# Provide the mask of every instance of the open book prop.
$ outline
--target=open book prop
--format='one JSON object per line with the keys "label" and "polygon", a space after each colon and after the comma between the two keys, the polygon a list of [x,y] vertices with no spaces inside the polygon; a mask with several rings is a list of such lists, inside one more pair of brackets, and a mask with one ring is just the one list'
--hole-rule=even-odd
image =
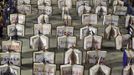
{"label": "open book prop", "polygon": [[58,8],[61,9],[62,9],[62,7],[66,6],[70,9],[72,9],[72,0],[58,0]]}
{"label": "open book prop", "polygon": [[84,49],[87,50],[92,48],[95,49],[101,49],[102,43],[102,36],[93,35],[89,35],[85,37],[84,40]]}
{"label": "open book prop", "polygon": [[100,6],[98,5],[107,6],[108,2],[107,0],[93,0],[92,2],[94,3],[92,5],[95,7]]}
{"label": "open book prop", "polygon": [[107,7],[105,6],[97,6],[95,12],[97,14],[100,16],[108,14],[107,13]]}
{"label": "open book prop", "polygon": [[125,27],[128,27],[130,24],[133,28],[134,22],[134,16],[130,15],[128,15],[126,16]]}
{"label": "open book prop", "polygon": [[127,65],[123,70],[123,75],[134,75],[134,65]]}
{"label": "open book prop", "polygon": [[58,37],[58,48],[69,48],[75,45],[76,45],[76,37],[74,36],[60,36],[62,37]]}
{"label": "open book prop", "polygon": [[83,15],[81,14],[85,14],[90,13],[91,9],[91,7],[83,3],[83,4],[80,5],[77,10],[78,11],[78,15],[81,16]]}
{"label": "open book prop", "polygon": [[114,14],[117,15],[126,15],[127,11],[127,7],[123,6],[114,6]]}
{"label": "open book prop", "polygon": [[52,4],[51,0],[38,0],[38,4],[37,2],[38,6],[44,6],[42,5],[51,6],[51,2]]}
{"label": "open book prop", "polygon": [[102,63],[105,59],[107,52],[108,51],[103,51],[97,50],[99,51],[88,51],[87,54],[87,62],[89,63],[96,64],[99,58],[101,58]]}
{"label": "open book prop", "polygon": [[88,6],[89,6],[89,1],[85,0],[78,0],[76,3],[76,9],[77,9],[81,6],[83,5]]}
{"label": "open book prop", "polygon": [[124,2],[121,0],[114,0],[113,2],[113,6],[124,6]]}
{"label": "open book prop", "polygon": [[61,75],[85,75],[83,74],[84,72],[84,66],[80,65],[72,65],[69,64],[65,65],[61,65],[60,68],[61,73],[60,71]]}
{"label": "open book prop", "polygon": [[69,36],[73,36],[74,28],[75,27],[67,26],[58,26],[57,29],[57,36],[62,36],[66,35]]}
{"label": "open book prop", "polygon": [[34,24],[34,35],[38,35],[38,32],[42,33],[44,35],[50,35],[51,33],[51,24]]}
{"label": "open book prop", "polygon": [[111,71],[111,67],[110,69],[108,66],[101,64],[98,64],[94,65],[94,66],[90,68],[90,75],[110,75]]}
{"label": "open book prop", "polygon": [[20,57],[20,53],[0,53],[0,63],[1,65],[5,64],[9,64],[19,66],[21,65],[20,59],[21,61]]}
{"label": "open book prop", "polygon": [[13,40],[10,40],[6,41],[2,41],[2,52],[21,52],[22,48],[22,42],[20,41]]}
{"label": "open book prop", "polygon": [[38,6],[39,11],[43,11],[41,12],[44,13],[50,16],[51,14],[52,16],[52,7],[50,6],[40,6],[42,5]]}
{"label": "open book prop", "polygon": [[120,0],[115,0],[113,3],[113,10],[115,11],[113,11],[115,15],[126,15],[127,11],[127,7],[124,6],[124,2]]}
{"label": "open book prop", "polygon": [[6,65],[1,65],[0,68],[0,74],[3,75],[21,75],[20,68],[21,67],[13,66],[14,65],[10,65],[4,64]]}
{"label": "open book prop", "polygon": [[41,14],[38,18],[38,24],[43,24],[46,23],[44,24],[49,24],[49,16],[45,14]]}
{"label": "open book prop", "polygon": [[23,14],[30,15],[32,13],[31,8],[32,8],[30,4],[23,4],[21,5],[17,5],[18,12]]}
{"label": "open book prop", "polygon": [[83,14],[82,17],[82,23],[83,25],[87,25],[91,24],[96,25],[97,23],[97,14]]}
{"label": "open book prop", "polygon": [[48,37],[47,37],[43,35],[39,34],[40,35],[37,35],[30,37],[30,46],[32,49],[36,49],[41,50],[45,48],[46,49],[48,49],[49,45],[49,41]]}
{"label": "open book prop", "polygon": [[13,24],[18,24],[16,23],[24,25],[25,23],[25,15],[21,14],[10,14],[10,23]]}
{"label": "open book prop", "polygon": [[30,46],[32,49],[36,49],[41,50],[45,48],[46,49],[48,49],[49,44],[48,46],[49,42],[48,37],[47,37],[43,35],[39,34],[40,35],[37,35],[30,37]]}
{"label": "open book prop", "polygon": [[33,70],[33,75],[55,75],[56,73],[56,65],[54,64],[48,64],[38,63],[34,63]]}
{"label": "open book prop", "polygon": [[51,0],[38,0],[38,7],[39,11],[44,11],[42,12],[48,15],[52,15],[52,9],[51,4]]}
{"label": "open book prop", "polygon": [[65,64],[81,64],[82,62],[82,52],[77,49],[71,48],[69,50],[65,52]]}
{"label": "open book prop", "polygon": [[119,27],[112,25],[108,25],[105,29],[105,37],[106,39],[110,39],[112,37],[116,38],[117,36],[121,34],[119,28]]}
{"label": "open book prop", "polygon": [[11,24],[13,25],[8,25],[7,28],[7,32],[8,36],[17,36],[15,35],[19,36],[22,36],[23,38],[25,31],[24,25],[18,24]]}
{"label": "open book prop", "polygon": [[40,63],[49,64],[47,63],[52,64],[54,63],[54,52],[49,52],[45,51],[47,52],[40,51],[38,52],[34,52],[33,55],[33,62],[38,63]]}
{"label": "open book prop", "polygon": [[126,34],[122,35],[118,35],[115,40],[116,44],[115,42],[116,46],[116,49],[119,50],[124,47],[127,47],[128,44],[130,44],[131,36],[132,35]]}
{"label": "open book prop", "polygon": [[97,35],[97,28],[96,28],[92,26],[86,26],[81,28],[80,29],[80,39],[85,39],[83,38],[89,35]]}
{"label": "open book prop", "polygon": [[17,5],[28,4],[32,3],[31,2],[31,0],[17,0]]}
{"label": "open book prop", "polygon": [[111,15],[104,15],[103,24],[104,25],[108,25],[112,23],[114,25],[118,26],[119,18],[119,16],[113,15],[109,14]]}
{"label": "open book prop", "polygon": [[64,16],[63,14],[63,20],[65,25],[72,25],[72,17],[69,15],[65,14]]}

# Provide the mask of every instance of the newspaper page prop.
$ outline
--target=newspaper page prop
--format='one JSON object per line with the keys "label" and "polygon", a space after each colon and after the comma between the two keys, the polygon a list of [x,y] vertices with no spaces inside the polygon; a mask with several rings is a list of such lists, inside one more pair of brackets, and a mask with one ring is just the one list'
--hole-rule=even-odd
{"label": "newspaper page prop", "polygon": [[69,64],[65,65],[61,65],[60,67],[61,75],[83,75],[84,67],[81,65],[72,65]]}
{"label": "newspaper page prop", "polygon": [[34,63],[34,67],[33,72],[34,75],[55,75],[56,71],[56,65],[54,64],[48,64],[38,63]]}
{"label": "newspaper page prop", "polygon": [[107,52],[108,51],[89,51],[87,52],[87,56],[88,60],[87,58],[88,63],[92,63],[93,64],[97,63],[98,59],[101,58],[104,60],[106,56]]}
{"label": "newspaper page prop", "polygon": [[80,28],[80,39],[82,39],[88,35],[89,29],[88,31],[88,26],[87,26]]}
{"label": "newspaper page prop", "polygon": [[67,48],[69,48],[73,46],[76,46],[76,37],[72,36],[68,36],[70,37],[67,37]]}
{"label": "newspaper page prop", "polygon": [[104,15],[103,25],[107,25],[112,24],[118,26],[119,18],[119,16],[113,15]]}
{"label": "newspaper page prop", "polygon": [[31,5],[18,5],[17,8],[19,13],[26,14],[27,15],[31,15],[32,12],[31,7],[32,9]]}
{"label": "newspaper page prop", "polygon": [[21,64],[20,59],[21,61],[20,57],[20,53],[0,53],[0,60],[1,58],[0,63],[0,64],[4,65],[2,64],[10,64],[18,66],[22,65]]}
{"label": "newspaper page prop", "polygon": [[66,48],[67,41],[67,37],[65,36],[61,36],[63,37],[58,37],[58,48]]}
{"label": "newspaper page prop", "polygon": [[63,36],[65,35],[69,36],[73,36],[74,27],[66,26],[58,26],[57,29],[57,36]]}
{"label": "newspaper page prop", "polygon": [[44,24],[49,24],[49,16],[45,14],[46,15],[42,14],[38,17],[38,24],[43,24],[46,23]]}
{"label": "newspaper page prop", "polygon": [[[130,34],[126,34],[122,35],[122,47],[127,47],[128,44],[130,44],[131,36]],[[131,46],[132,46],[132,45],[131,44]]]}
{"label": "newspaper page prop", "polygon": [[56,73],[56,65],[54,64],[48,64],[46,65],[45,66],[45,75],[55,75]]}
{"label": "newspaper page prop", "polygon": [[25,34],[24,30],[25,32],[24,25],[18,24],[15,25],[15,24],[11,25],[8,25],[7,28],[7,32],[8,36],[12,36],[16,35],[20,36],[24,36],[24,32]]}
{"label": "newspaper page prop", "polygon": [[54,62],[54,52],[45,52],[39,51],[41,52],[34,52],[33,55],[33,62],[38,63],[44,63],[47,64],[45,63],[53,64]]}
{"label": "newspaper page prop", "polygon": [[21,52],[22,48],[22,42],[21,41],[9,40],[7,41],[2,41],[2,51],[5,52],[9,52],[7,51],[12,52],[10,51],[17,52]]}
{"label": "newspaper page prop", "polygon": [[76,37],[72,36],[66,37],[68,36],[60,36],[62,37],[58,37],[58,48],[69,48],[75,45],[76,45]]}
{"label": "newspaper page prop", "polygon": [[116,26],[112,26],[113,30],[114,34],[113,32],[113,37],[115,38],[119,35],[121,34],[119,29],[120,28]]}
{"label": "newspaper page prop", "polygon": [[6,65],[1,65],[0,68],[0,74],[3,75],[20,75],[20,67],[15,66],[11,65],[10,65],[4,64]]}
{"label": "newspaper page prop", "polygon": [[51,24],[34,24],[34,35],[40,34],[39,33],[39,32],[43,34],[44,35],[50,35],[51,33]]}
{"label": "newspaper page prop", "polygon": [[100,36],[94,35],[93,38],[93,48],[96,49],[101,49],[102,45],[102,36]]}
{"label": "newspaper page prop", "polygon": [[69,63],[68,65],[61,65],[60,67],[61,75],[72,75],[72,67]]}
{"label": "newspaper page prop", "polygon": [[33,49],[39,49],[40,48],[41,49],[46,48],[44,49],[48,49],[49,45],[49,38],[43,35],[36,35],[31,37],[30,38],[30,47]]}
{"label": "newspaper page prop", "polygon": [[85,50],[90,49],[92,48],[93,42],[93,36],[91,35],[87,36],[84,38],[84,48]]}
{"label": "newspaper page prop", "polygon": [[73,74],[71,75],[83,75],[84,73],[84,66],[78,65],[73,65],[72,70]]}
{"label": "newspaper page prop", "polygon": [[77,49],[74,49],[70,48],[69,50],[65,52],[65,64],[81,64],[82,62],[82,52]]}
{"label": "newspaper page prop", "polygon": [[24,25],[25,23],[25,19],[26,21],[25,17],[26,16],[22,14],[18,14],[18,23]]}
{"label": "newspaper page prop", "polygon": [[123,40],[121,35],[118,35],[116,38],[116,49],[119,50],[123,47],[122,46],[123,41],[121,40]]}
{"label": "newspaper page prop", "polygon": [[110,25],[106,27],[105,30],[105,38],[108,39],[109,39],[111,35],[110,32],[112,32],[111,29],[112,29],[112,25]]}
{"label": "newspaper page prop", "polygon": [[25,23],[25,15],[21,14],[10,14],[10,23],[13,24],[19,23],[20,24],[24,25]]}
{"label": "newspaper page prop", "polygon": [[10,14],[10,23],[12,24],[16,24],[18,20],[18,15],[16,14]]}
{"label": "newspaper page prop", "polygon": [[97,23],[97,14],[83,14],[82,17],[82,23],[83,25],[87,25],[91,24],[96,25]]}
{"label": "newspaper page prop", "polygon": [[110,75],[111,71],[111,70],[112,69],[107,66],[102,64],[100,65],[101,64],[98,64],[94,65],[94,66],[90,68],[90,75],[97,75],[102,73],[102,74],[106,75]]}
{"label": "newspaper page prop", "polygon": [[114,9],[115,13],[113,14],[118,15],[126,15],[127,11],[127,7],[123,6],[114,6],[115,10]]}

